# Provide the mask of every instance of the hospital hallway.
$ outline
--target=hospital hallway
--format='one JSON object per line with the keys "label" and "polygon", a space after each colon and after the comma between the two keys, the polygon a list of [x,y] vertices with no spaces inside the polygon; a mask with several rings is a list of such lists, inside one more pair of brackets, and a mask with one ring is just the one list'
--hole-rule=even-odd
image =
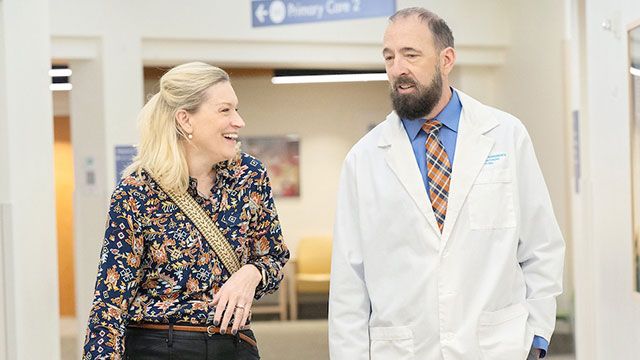
{"label": "hospital hallway", "polygon": [[[318,296],[307,302],[299,304],[299,320],[278,321],[275,316],[258,316],[259,320],[253,322],[252,327],[257,339],[261,360],[328,360],[329,356],[327,335],[326,302],[318,301]],[[549,355],[544,359],[553,360],[575,360],[573,338],[569,325],[559,322],[549,350]],[[74,360],[79,358],[72,329],[66,335],[63,330],[62,343],[62,360]]]}
{"label": "hospital hallway", "polygon": [[[299,320],[286,322],[274,321],[258,321],[252,326],[257,338],[261,360],[329,360],[327,336],[327,320]],[[79,358],[72,337],[62,337],[62,360],[74,360]],[[575,356],[570,353],[551,353],[544,359],[553,360],[575,360]],[[552,339],[551,352],[556,347]]]}
{"label": "hospital hallway", "polygon": [[[334,360],[348,360],[368,350],[372,357],[465,357],[512,358],[550,339],[547,360],[640,360],[640,0],[62,0],[0,0],[0,360],[77,360],[83,357],[85,334],[90,333],[86,360],[110,356],[126,339],[125,321],[210,325],[213,296],[238,295],[234,313],[244,309],[253,295],[280,289],[251,304],[252,323],[262,360],[329,360],[327,307],[330,289],[336,343],[350,341],[334,353]],[[204,205],[195,220],[155,185],[166,180]],[[140,181],[130,176],[140,170],[152,177]],[[234,287],[233,275],[247,286]]]}

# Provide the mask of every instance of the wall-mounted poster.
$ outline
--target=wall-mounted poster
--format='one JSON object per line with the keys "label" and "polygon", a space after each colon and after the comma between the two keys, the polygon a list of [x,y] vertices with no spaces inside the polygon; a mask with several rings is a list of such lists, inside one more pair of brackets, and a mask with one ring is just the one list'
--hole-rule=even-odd
{"label": "wall-mounted poster", "polygon": [[133,158],[137,155],[137,150],[136,146],[132,145],[115,145],[115,184],[118,184],[122,176],[123,171],[133,162]]}
{"label": "wall-mounted poster", "polygon": [[299,137],[292,135],[287,136],[259,137],[243,137],[241,140],[243,151],[254,156],[263,162],[267,169],[271,184],[274,196],[283,197],[296,197],[300,195],[299,151]]}
{"label": "wall-mounted poster", "polygon": [[636,291],[640,292],[640,21],[635,26],[631,28],[628,33],[630,57],[630,99],[631,107],[630,125],[631,143],[632,201],[634,254],[635,285]]}

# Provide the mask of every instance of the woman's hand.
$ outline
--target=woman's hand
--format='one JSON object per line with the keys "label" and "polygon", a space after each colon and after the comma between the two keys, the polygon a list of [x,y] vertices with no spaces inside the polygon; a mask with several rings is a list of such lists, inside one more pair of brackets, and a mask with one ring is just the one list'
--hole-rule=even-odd
{"label": "woman's hand", "polygon": [[229,278],[216,294],[213,299],[213,304],[216,308],[214,316],[214,325],[220,324],[221,333],[225,335],[231,316],[235,314],[231,332],[234,336],[240,327],[246,324],[250,315],[250,311],[257,286],[261,280],[261,273],[255,266],[248,264],[243,266]]}

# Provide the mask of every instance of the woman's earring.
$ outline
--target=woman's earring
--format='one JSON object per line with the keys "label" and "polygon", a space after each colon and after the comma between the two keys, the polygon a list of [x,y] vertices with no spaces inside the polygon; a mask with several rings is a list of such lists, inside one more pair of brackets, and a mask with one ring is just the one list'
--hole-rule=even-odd
{"label": "woman's earring", "polygon": [[193,135],[192,134],[188,134],[187,136],[190,141],[193,137]]}

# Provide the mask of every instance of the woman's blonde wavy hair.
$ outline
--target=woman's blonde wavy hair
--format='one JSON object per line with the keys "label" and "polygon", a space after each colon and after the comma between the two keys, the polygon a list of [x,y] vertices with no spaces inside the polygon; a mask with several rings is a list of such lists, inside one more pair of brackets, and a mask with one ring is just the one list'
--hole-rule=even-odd
{"label": "woman's blonde wavy hair", "polygon": [[182,109],[190,113],[195,113],[206,99],[206,90],[219,83],[229,81],[229,76],[225,71],[217,67],[201,62],[190,62],[172,68],[160,78],[160,91],[152,96],[139,113],[138,120],[140,131],[140,140],[137,154],[134,158],[132,164],[123,171],[123,177],[134,174],[139,176],[142,169],[147,171],[166,188],[182,193],[186,191],[189,185],[189,175],[184,146],[188,138],[176,120],[176,113]]}

